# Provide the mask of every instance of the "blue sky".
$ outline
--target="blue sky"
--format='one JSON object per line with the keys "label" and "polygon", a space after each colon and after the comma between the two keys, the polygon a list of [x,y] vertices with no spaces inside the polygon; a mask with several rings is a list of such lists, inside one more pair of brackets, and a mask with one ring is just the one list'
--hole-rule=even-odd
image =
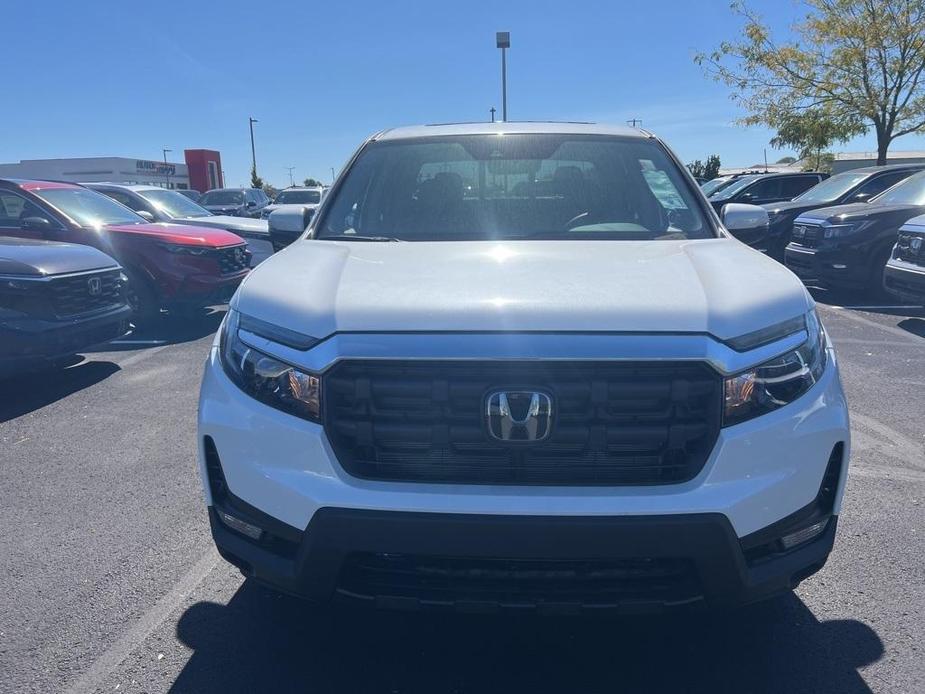
{"label": "blue sky", "polygon": [[[229,184],[242,184],[250,177],[249,115],[256,116],[257,168],[265,180],[280,186],[288,183],[288,165],[299,180],[309,175],[329,179],[366,135],[387,126],[488,119],[490,106],[500,107],[499,55],[493,44],[496,29],[513,34],[508,66],[509,119],[593,120],[621,123],[634,116],[667,140],[685,162],[719,152],[724,165],[748,165],[761,161],[770,133],[733,124],[739,115],[725,87],[708,81],[691,59],[695,51],[711,49],[740,30],[725,0],[614,0],[607,2],[478,1],[460,2],[293,2],[224,0],[220,2],[152,2],[48,0],[34,3],[17,2],[4,9],[4,37],[0,50],[7,73],[0,151],[0,163],[32,158],[111,155],[158,159],[164,146],[174,150],[173,160],[181,160],[184,147],[220,149]],[[800,5],[792,0],[752,0],[769,21],[783,32],[800,13]],[[843,147],[847,150],[875,149],[875,139],[867,135]],[[893,149],[925,148],[922,138],[908,137],[894,142]],[[769,162],[789,153],[768,149]]]}

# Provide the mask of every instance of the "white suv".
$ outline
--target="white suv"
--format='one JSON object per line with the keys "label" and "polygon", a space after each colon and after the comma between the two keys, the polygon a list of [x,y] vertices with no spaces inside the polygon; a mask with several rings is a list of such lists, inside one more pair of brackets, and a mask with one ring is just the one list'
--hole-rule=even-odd
{"label": "white suv", "polygon": [[[474,610],[629,611],[743,603],[788,590],[823,566],[833,544],[849,455],[848,413],[834,357],[806,289],[787,269],[730,237],[684,168],[659,139],[638,130],[583,124],[487,123],[417,127],[381,132],[361,146],[300,239],[250,273],[236,295],[206,364],[199,409],[200,464],[215,542],[223,556],[256,581],[318,601],[340,596],[380,606]],[[764,210],[732,204],[723,211],[729,229],[767,224]]]}

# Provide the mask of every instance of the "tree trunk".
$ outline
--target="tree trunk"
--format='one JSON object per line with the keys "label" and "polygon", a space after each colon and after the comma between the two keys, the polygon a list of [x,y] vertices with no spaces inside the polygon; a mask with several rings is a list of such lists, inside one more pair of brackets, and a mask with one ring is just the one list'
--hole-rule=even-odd
{"label": "tree trunk", "polygon": [[887,154],[891,139],[887,133],[881,129],[877,129],[878,151],[877,165],[880,166],[887,164]]}

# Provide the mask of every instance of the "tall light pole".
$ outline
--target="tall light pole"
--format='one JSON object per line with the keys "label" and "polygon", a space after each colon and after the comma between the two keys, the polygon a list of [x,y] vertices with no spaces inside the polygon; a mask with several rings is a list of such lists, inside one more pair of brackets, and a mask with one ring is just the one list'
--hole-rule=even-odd
{"label": "tall light pole", "polygon": [[510,46],[510,32],[496,32],[496,42],[497,48],[501,49],[502,96],[502,121],[508,121],[507,108],[506,77],[506,51]]}
{"label": "tall light pole", "polygon": [[334,167],[331,167],[332,183],[336,180],[335,171]]}
{"label": "tall light pole", "polygon": [[253,125],[259,121],[253,117],[249,117],[250,135],[251,144],[252,152],[252,170],[256,176],[256,162],[255,151],[254,136]]}
{"label": "tall light pole", "polygon": [[169,172],[169,168],[167,165],[167,153],[172,152],[172,150],[167,148],[162,148],[163,159],[165,166],[166,186],[168,190],[170,183],[169,178],[170,176]]}
{"label": "tall light pole", "polygon": [[642,120],[637,118],[633,118],[626,121],[628,125],[631,125],[631,127],[637,127],[637,123],[640,127],[642,124]]}
{"label": "tall light pole", "polygon": [[294,187],[293,175],[293,171],[295,167],[291,166],[289,167],[284,167],[288,170],[290,181],[290,187]]}
{"label": "tall light pole", "polygon": [[491,121],[493,124],[495,121],[496,108],[492,106],[489,110],[490,111]]}

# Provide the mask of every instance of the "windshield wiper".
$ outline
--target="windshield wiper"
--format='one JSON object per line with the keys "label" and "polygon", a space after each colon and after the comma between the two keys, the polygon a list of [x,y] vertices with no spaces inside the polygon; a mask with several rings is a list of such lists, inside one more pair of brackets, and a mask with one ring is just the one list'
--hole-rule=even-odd
{"label": "windshield wiper", "polygon": [[385,236],[372,236],[354,235],[340,235],[336,236],[320,237],[321,240],[343,240],[367,242],[400,242],[404,240],[395,237]]}

